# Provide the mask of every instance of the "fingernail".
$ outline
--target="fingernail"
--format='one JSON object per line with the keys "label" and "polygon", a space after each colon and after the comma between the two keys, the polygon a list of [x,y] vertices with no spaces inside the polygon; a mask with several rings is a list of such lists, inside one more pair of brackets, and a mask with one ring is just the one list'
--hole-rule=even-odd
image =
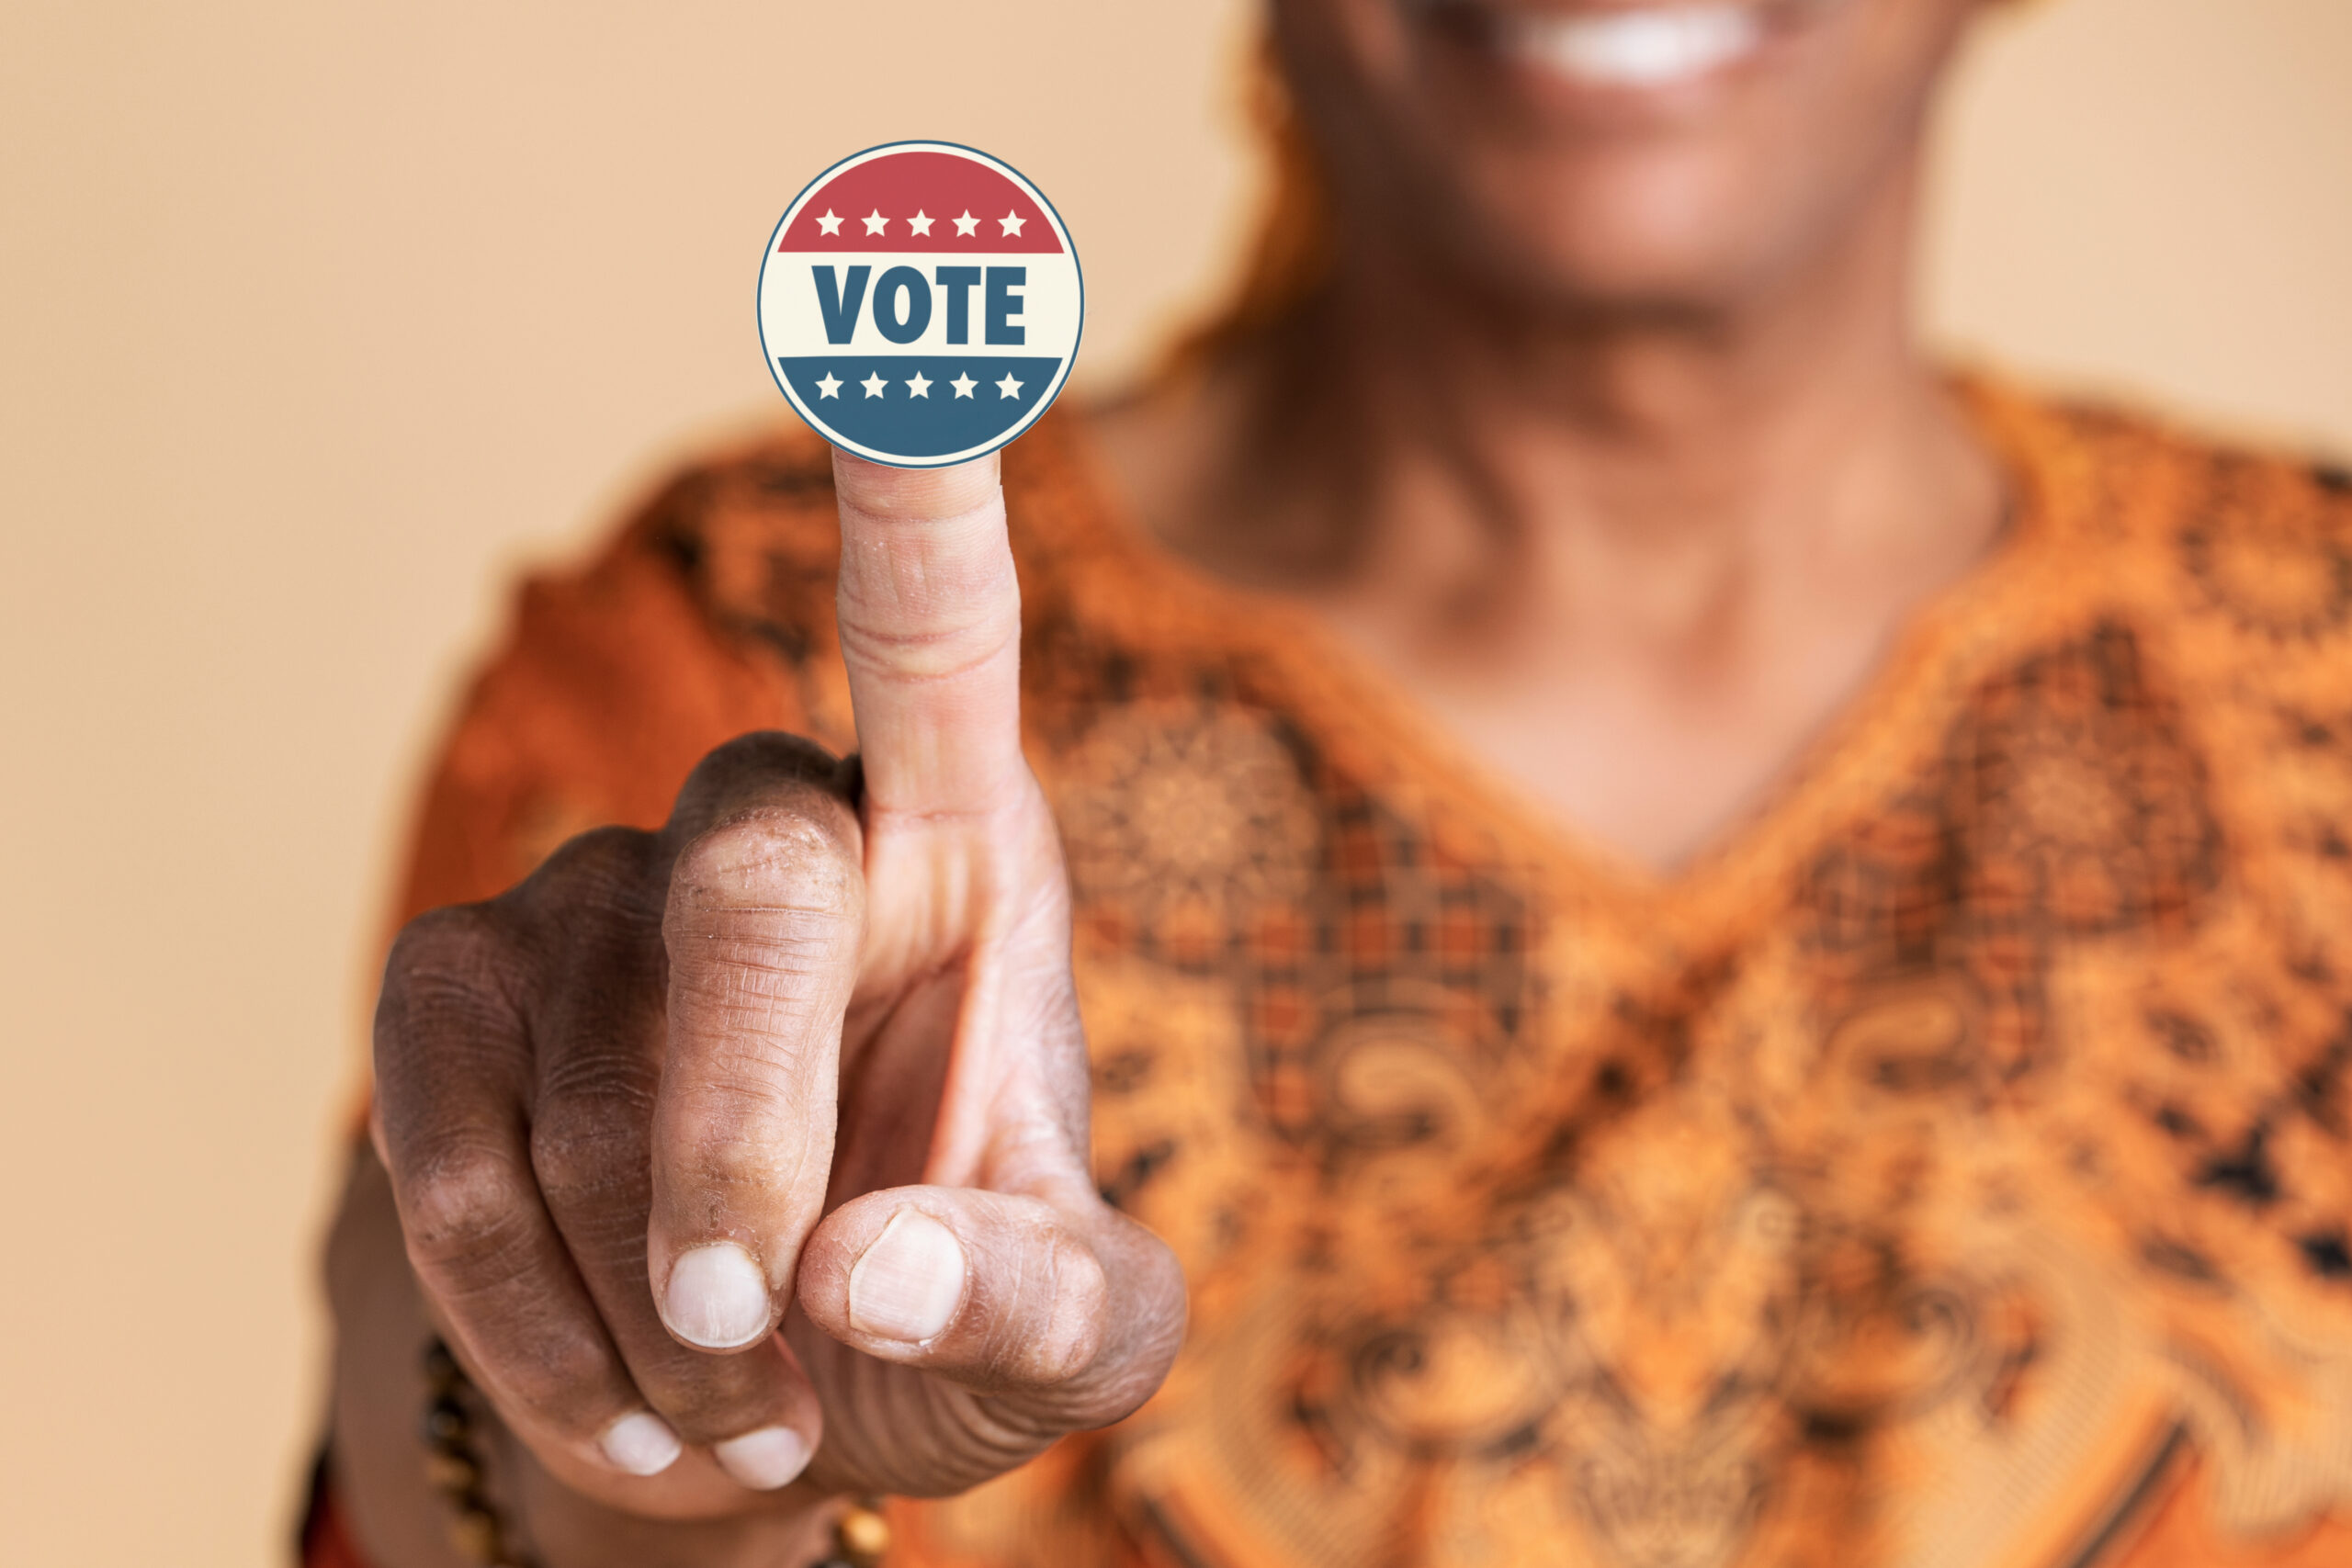
{"label": "fingernail", "polygon": [[682,1453],[682,1444],[671,1427],[659,1417],[648,1412],[638,1412],[620,1418],[608,1427],[598,1442],[605,1458],[617,1468],[636,1476],[650,1476],[665,1471]]}
{"label": "fingernail", "polygon": [[729,1349],[749,1344],[765,1333],[769,1325],[770,1301],[767,1280],[747,1251],[733,1243],[722,1242],[699,1247],[684,1253],[673,1266],[664,1298],[663,1315],[672,1330],[692,1344],[708,1349]]}
{"label": "fingernail", "polygon": [[853,1267],[849,1297],[851,1323],[858,1330],[881,1337],[913,1342],[927,1340],[945,1328],[964,1295],[967,1268],[965,1253],[954,1234],[941,1223],[913,1208],[900,1209]]}
{"label": "fingernail", "polygon": [[802,1473],[811,1457],[808,1444],[798,1433],[788,1427],[779,1426],[763,1428],[714,1445],[713,1454],[729,1474],[742,1485],[756,1490],[772,1490],[784,1486]]}

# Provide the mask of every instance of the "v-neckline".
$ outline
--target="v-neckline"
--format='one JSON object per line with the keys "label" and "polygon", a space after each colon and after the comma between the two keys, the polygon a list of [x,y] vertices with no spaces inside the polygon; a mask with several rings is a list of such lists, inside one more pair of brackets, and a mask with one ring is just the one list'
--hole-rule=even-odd
{"label": "v-neckline", "polygon": [[1558,896],[1648,916],[1698,939],[1752,907],[1751,890],[1795,872],[1838,828],[1871,812],[1925,750],[1940,743],[1987,646],[2041,583],[2069,498],[2050,457],[2052,415],[2022,398],[1966,377],[1951,383],[1973,427],[2004,471],[2009,505],[2004,527],[1972,566],[1916,605],[1867,675],[1784,760],[1748,804],[1715,827],[1697,852],[1669,868],[1654,868],[1589,833],[1472,750],[1455,729],[1299,601],[1218,578],[1158,540],[1133,513],[1081,417],[1065,422],[1083,496],[1084,528],[1051,544],[1069,570],[1072,611],[1120,640],[1164,641],[1246,660],[1252,682],[1291,694],[1295,721],[1340,765],[1423,819],[1434,838],[1464,853],[1524,863]]}

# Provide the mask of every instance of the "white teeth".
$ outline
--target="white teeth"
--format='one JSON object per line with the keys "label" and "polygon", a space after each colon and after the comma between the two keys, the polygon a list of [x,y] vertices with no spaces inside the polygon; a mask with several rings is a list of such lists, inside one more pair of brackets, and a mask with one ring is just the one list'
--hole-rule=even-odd
{"label": "white teeth", "polygon": [[1500,38],[1506,52],[1583,83],[1600,85],[1658,86],[1693,79],[1729,64],[1758,49],[1766,35],[1763,24],[1752,6],[1703,4],[1566,16],[1519,11],[1503,22]]}

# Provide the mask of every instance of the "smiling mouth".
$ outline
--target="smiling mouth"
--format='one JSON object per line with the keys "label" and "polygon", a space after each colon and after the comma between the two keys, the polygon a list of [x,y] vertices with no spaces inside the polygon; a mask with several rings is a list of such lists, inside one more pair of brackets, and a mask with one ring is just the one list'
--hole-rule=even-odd
{"label": "smiling mouth", "polygon": [[1478,3],[1475,0],[1419,0],[1418,8],[1448,31],[1516,63],[1584,88],[1660,89],[1692,83],[1738,64],[1760,51],[1775,30],[1771,6],[1755,0],[1695,0],[1627,7],[1568,9]]}

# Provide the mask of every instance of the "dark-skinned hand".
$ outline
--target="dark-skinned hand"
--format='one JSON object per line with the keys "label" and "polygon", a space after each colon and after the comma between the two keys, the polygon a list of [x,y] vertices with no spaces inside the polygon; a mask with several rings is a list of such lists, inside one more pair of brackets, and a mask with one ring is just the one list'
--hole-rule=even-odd
{"label": "dark-skinned hand", "polygon": [[939,471],[897,471],[839,456],[840,626],[862,754],[853,762],[779,733],[741,738],[702,761],[659,833],[606,829],[571,841],[515,890],[488,903],[427,914],[401,933],[390,961],[377,1021],[374,1134],[425,1305],[506,1426],[547,1474],[600,1506],[681,1520],[810,1504],[832,1493],[951,1494],[1017,1465],[1065,1433],[1121,1418],[1159,1386],[1182,1334],[1183,1285],[1166,1247],[1102,1201],[1088,1170],[1088,1065],[1070,971],[1069,894],[1056,827],[1019,745],[1019,598],[994,458]]}

